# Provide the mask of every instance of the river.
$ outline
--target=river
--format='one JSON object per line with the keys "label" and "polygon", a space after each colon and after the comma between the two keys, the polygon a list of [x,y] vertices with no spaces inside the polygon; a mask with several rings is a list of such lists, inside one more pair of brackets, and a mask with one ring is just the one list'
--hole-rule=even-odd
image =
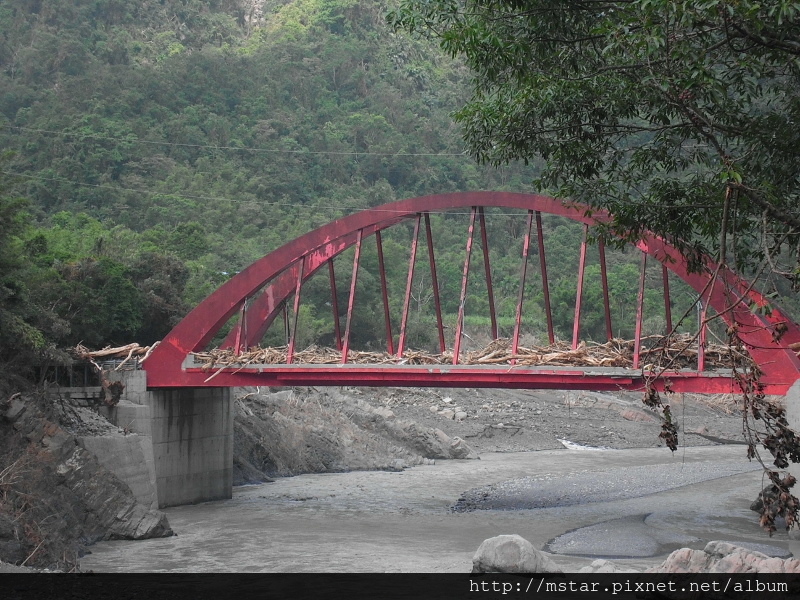
{"label": "river", "polygon": [[[764,484],[759,466],[746,460],[741,446],[684,447],[674,454],[663,448],[587,451],[581,448],[532,452],[483,454],[480,460],[438,462],[397,472],[359,472],[302,475],[264,484],[234,488],[233,499],[166,509],[175,537],[142,541],[113,541],[97,543],[81,561],[81,569],[108,572],[470,572],[474,552],[484,539],[501,534],[519,533],[537,548],[554,552],[553,560],[569,573],[602,556],[629,568],[640,570],[659,563],[672,550],[681,547],[703,548],[710,539],[767,545],[779,552],[799,551],[782,530],[771,539],[758,527],[757,516],[748,507]],[[451,509],[461,497],[464,507],[486,506],[490,509],[455,511]]]}

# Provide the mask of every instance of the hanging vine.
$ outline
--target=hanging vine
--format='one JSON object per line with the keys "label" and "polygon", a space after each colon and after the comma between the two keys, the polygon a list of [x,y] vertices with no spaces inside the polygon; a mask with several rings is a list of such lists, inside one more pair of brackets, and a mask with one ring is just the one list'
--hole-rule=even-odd
{"label": "hanging vine", "polygon": [[[771,536],[777,530],[776,519],[782,517],[785,521],[787,530],[796,525],[800,526],[800,501],[792,491],[797,479],[787,471],[790,463],[800,463],[800,437],[789,426],[785,408],[767,397],[760,381],[762,373],[756,363],[739,361],[745,349],[745,343],[741,338],[739,325],[734,321],[726,330],[726,343],[732,375],[741,393],[742,429],[744,441],[747,445],[747,458],[760,462],[769,483],[760,494],[757,509],[760,515],[760,524]],[[676,358],[662,352],[662,361],[656,374],[648,378],[643,400],[644,405],[661,412],[661,432],[658,436],[673,453],[678,447],[678,430],[669,405],[663,402],[658,391],[652,384],[673,366]],[[785,323],[780,322],[772,326],[772,338],[775,343],[779,343],[788,328]],[[732,313],[737,301],[730,298],[730,290],[725,289],[728,296],[726,312]],[[771,464],[763,459],[760,451],[763,447],[772,457]],[[700,297],[713,285],[719,273],[719,267]],[[697,341],[700,336],[699,332],[687,342],[685,349]],[[707,318],[701,325],[701,329],[710,321],[723,316],[718,314]],[[665,392],[670,393],[669,381],[664,383]],[[688,311],[679,319],[679,324],[688,316]]]}
{"label": "hanging vine", "polygon": [[[797,479],[787,471],[790,463],[800,463],[800,439],[789,426],[784,407],[768,399],[759,382],[761,373],[756,365],[743,372],[734,365],[733,374],[741,390],[742,404],[742,427],[744,440],[747,444],[747,455],[750,460],[756,459],[762,466],[766,477],[770,483],[760,495],[760,525],[769,532],[770,536],[777,530],[775,522],[777,517],[784,517],[787,530],[797,524],[800,501],[792,492]],[[738,327],[728,327],[729,348],[741,347],[742,342],[738,335]],[[761,457],[759,446],[768,451],[772,457],[772,466],[768,465]],[[776,327],[775,332],[781,332],[780,328]]]}

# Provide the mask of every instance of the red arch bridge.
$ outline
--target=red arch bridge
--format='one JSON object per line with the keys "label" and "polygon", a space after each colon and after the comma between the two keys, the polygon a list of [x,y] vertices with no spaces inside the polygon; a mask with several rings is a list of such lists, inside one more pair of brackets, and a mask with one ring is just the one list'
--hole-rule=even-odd
{"label": "red arch bridge", "polygon": [[[525,294],[528,271],[538,271],[542,307],[551,346],[556,342],[547,268],[546,239],[541,215],[556,215],[582,224],[584,234],[578,253],[572,338],[561,343],[566,355],[585,349],[581,324],[582,304],[586,295],[587,231],[592,225],[609,221],[609,214],[541,195],[498,192],[470,192],[421,197],[395,202],[344,217],[290,241],[235,275],[195,308],[153,351],[144,364],[149,389],[218,387],[324,385],[478,387],[622,390],[654,389],[681,392],[716,393],[737,392],[742,384],[743,367],[710,365],[706,353],[709,317],[716,316],[737,333],[742,352],[757,369],[759,390],[768,394],[784,394],[800,376],[800,361],[795,350],[800,344],[800,327],[738,275],[708,259],[698,272],[689,270],[686,258],[657,235],[645,234],[636,245],[641,252],[637,309],[632,312],[634,339],[626,344],[630,355],[623,366],[584,365],[578,360],[558,365],[524,360],[519,338],[525,327]],[[493,338],[499,337],[485,209],[514,209],[523,216],[519,285],[512,331],[503,342],[505,360],[468,363],[465,357],[465,309],[471,272],[482,260],[488,318]],[[654,361],[655,352],[643,334],[645,283],[649,260],[651,277],[655,268],[664,299],[662,316],[666,335],[674,329],[669,278],[682,280],[694,291],[698,313],[697,328],[682,350],[692,361]],[[359,311],[358,280],[365,244],[376,244],[387,358],[378,364],[359,363],[352,345],[354,316]],[[458,210],[469,213],[469,222],[459,246],[464,249],[463,262],[456,266],[462,278],[455,326],[443,325],[442,304],[430,214]],[[335,341],[338,351],[333,363],[304,363],[296,335],[304,284],[321,270],[319,281],[330,287]],[[422,272],[430,279],[440,360],[433,364],[409,364],[408,328],[414,278]],[[406,221],[412,224],[408,269],[403,269],[406,290],[399,313],[391,314],[382,233]],[[273,322],[286,330],[286,344],[268,364],[242,359],[247,350],[257,346]],[[613,340],[605,248],[600,241],[597,251],[607,340]],[[333,259],[352,248],[353,259],[346,302],[340,302]],[[198,357],[216,338],[229,359],[204,365]],[[427,254],[429,265],[418,265],[417,255]],[[222,333],[232,320],[236,322],[224,338]],[[662,337],[660,343],[666,348],[672,338]]]}

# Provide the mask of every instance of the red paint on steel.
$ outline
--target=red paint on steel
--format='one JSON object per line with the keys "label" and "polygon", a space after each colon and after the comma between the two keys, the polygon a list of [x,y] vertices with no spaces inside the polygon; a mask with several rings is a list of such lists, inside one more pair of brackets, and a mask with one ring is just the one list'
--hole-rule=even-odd
{"label": "red paint on steel", "polygon": [[242,331],[245,326],[246,304],[246,299],[242,302],[242,306],[240,312],[240,316],[238,325],[236,329],[236,337],[234,349],[235,355],[238,356],[241,354],[241,349]]}
{"label": "red paint on steel", "polygon": [[549,344],[553,344],[555,340],[554,329],[549,290],[549,280],[548,280],[543,231],[541,211],[535,211],[536,220],[538,245],[540,262],[540,267],[548,331]]}
{"label": "red paint on steel", "polygon": [[[800,360],[787,344],[800,340],[800,326],[787,317],[779,307],[769,301],[726,267],[717,265],[708,257],[701,272],[690,272],[685,258],[674,248],[656,236],[647,236],[636,245],[663,264],[706,298],[709,306],[719,313],[728,325],[735,323],[739,325],[739,334],[747,351],[762,371],[759,383],[765,386],[774,386],[784,390],[800,377]],[[777,324],[787,328],[778,343],[772,338]],[[770,305],[770,311],[763,313],[751,310],[751,306],[763,306]],[[719,282],[709,291],[710,283],[715,277]]]}
{"label": "red paint on steel", "polygon": [[[269,327],[277,316],[282,301],[292,294],[295,287],[297,268],[297,261],[279,270],[267,280],[268,284],[248,309],[247,325],[246,330],[248,334],[248,346],[257,346]],[[305,259],[304,282],[335,257],[355,243],[358,232],[353,231],[332,239],[322,248],[308,254]],[[402,220],[395,217],[364,228],[364,237],[393,225]],[[233,338],[230,334],[220,346],[224,348],[229,347],[233,344]]]}
{"label": "red paint on steel", "polygon": [[638,294],[637,299],[637,308],[635,328],[634,344],[633,369],[638,369],[640,360],[643,313],[646,275],[647,253],[643,252],[641,262]]}
{"label": "red paint on steel", "polygon": [[[443,365],[399,366],[346,364],[348,365],[271,365],[267,368],[257,367],[236,368],[221,372],[213,381],[216,387],[255,386],[338,386],[342,385],[428,387],[466,387],[485,388],[638,391],[645,389],[646,379],[640,372],[629,370],[623,373],[611,373],[604,369],[544,368],[499,368]],[[672,392],[716,393],[732,393],[738,389],[736,382],[728,375],[691,372],[681,372],[678,377],[669,376],[651,381],[650,386],[664,392],[667,385]],[[788,387],[783,384],[767,384],[762,391],[767,394],[784,394]],[[186,373],[201,381],[209,376],[200,368],[187,368]]]}
{"label": "red paint on steel", "polygon": [[469,271],[472,249],[474,238],[474,230],[476,214],[476,208],[474,205],[471,210],[463,271],[460,297],[453,350],[453,365],[458,365],[465,309]]}
{"label": "red paint on steel", "polygon": [[604,311],[606,330],[606,336],[609,341],[613,338],[613,332],[611,316],[608,281],[607,274],[607,269],[604,240],[600,239],[598,246],[600,263]]}
{"label": "red paint on steel", "polygon": [[698,359],[697,370],[701,372],[705,370],[705,352],[707,340],[707,314],[708,304],[701,299],[700,302],[701,307],[699,319],[698,344]]}
{"label": "red paint on steel", "polygon": [[[249,347],[257,345],[280,311],[287,311],[286,300],[295,290],[299,267],[299,263],[295,263],[283,272],[274,280],[273,285],[268,286],[260,295],[255,298],[246,316],[246,345]],[[224,348],[233,347],[234,342],[230,333],[220,346]],[[288,316],[284,314],[287,334],[286,343],[289,339],[289,333]],[[310,275],[306,271],[305,278]]]}
{"label": "red paint on steel", "polygon": [[671,307],[671,302],[668,271],[666,266],[662,264],[662,283],[664,302],[665,311],[666,331],[667,335],[671,335],[673,330]]}
{"label": "red paint on steel", "polygon": [[587,251],[588,229],[588,224],[584,224],[583,235],[580,252],[578,276],[576,294],[575,313],[573,327],[572,350],[577,349],[579,341],[580,320],[582,304],[582,294],[584,282],[586,257]]}
{"label": "red paint on steel", "polygon": [[339,317],[338,293],[337,289],[334,264],[332,257],[327,261],[329,273],[329,280],[331,291],[331,304],[334,327],[334,333],[337,350],[342,350],[342,342]]}
{"label": "red paint on steel", "polygon": [[383,250],[382,239],[380,231],[375,232],[376,241],[382,298],[384,313],[385,326],[387,345],[387,351],[390,355],[394,353],[394,346],[392,329],[391,324],[390,312],[385,264]]}
{"label": "red paint on steel", "polygon": [[297,276],[294,299],[293,306],[293,323],[290,340],[287,351],[287,364],[292,364],[293,360],[297,334],[298,328],[299,315],[301,292],[305,259],[301,258],[299,262]]}
{"label": "red paint on steel", "polygon": [[[429,196],[400,201],[347,216],[293,240],[257,261],[230,279],[195,308],[166,336],[144,364],[150,388],[257,385],[289,385],[290,380],[332,384],[346,377],[349,385],[370,385],[382,381],[386,385],[435,385],[483,387],[539,387],[573,389],[640,389],[644,383],[633,375],[623,384],[618,376],[592,375],[590,368],[552,375],[539,369],[503,368],[442,374],[436,369],[399,367],[387,376],[386,371],[375,366],[340,365],[340,376],[324,375],[307,365],[264,366],[246,371],[234,368],[222,372],[208,383],[207,374],[192,366],[191,352],[202,350],[240,307],[244,299],[258,295],[248,309],[246,332],[249,341],[263,334],[259,321],[262,316],[277,314],[294,289],[294,285],[286,285],[287,275],[297,268],[298,260],[306,255],[305,274],[353,243],[357,230],[377,231],[428,210],[435,211],[471,206],[503,207],[549,213],[583,223],[605,222],[609,217],[601,211],[593,211],[590,218],[582,206],[538,195],[503,192],[468,192]],[[762,371],[760,382],[767,394],[783,394],[800,376],[800,361],[787,344],[800,341],[800,328],[775,305],[723,266],[719,271],[720,284],[711,293],[707,303],[729,324],[737,322],[743,343]],[[701,272],[690,272],[685,258],[665,241],[646,233],[636,245],[663,264],[698,292],[703,290],[717,267],[709,258]],[[657,387],[668,379],[673,390],[709,393],[734,390],[732,378],[704,373],[681,372],[667,374],[653,384]],[[777,326],[787,329],[777,341],[773,337]],[[750,311],[750,306],[771,308],[769,312]],[[293,374],[290,379],[284,375],[286,368]],[[724,289],[728,289],[732,297],[726,297]]]}
{"label": "red paint on steel", "polygon": [[440,352],[444,353],[446,349],[440,297],[439,285],[435,260],[434,248],[429,213],[425,211],[424,215],[428,252],[434,303],[439,341],[439,346]]}
{"label": "red paint on steel", "polygon": [[[462,193],[435,195],[400,201],[347,216],[295,239],[255,262],[225,283],[188,314],[164,339],[157,350],[158,361],[151,362],[163,364],[164,368],[151,366],[148,373],[168,386],[173,366],[181,364],[184,357],[190,352],[203,349],[237,309],[242,298],[255,295],[260,289],[303,256],[309,255],[312,267],[317,254],[324,255],[326,260],[337,252],[336,245],[348,247],[354,242],[342,242],[348,236],[355,237],[354,231],[371,227],[383,229],[425,210],[444,210],[475,205],[526,208],[534,205],[543,211],[583,222],[594,222],[600,213],[596,213],[594,218],[584,217],[581,207],[565,204],[559,200],[537,195],[502,192],[468,192]],[[281,291],[285,297],[290,295],[293,288]],[[260,316],[250,309],[251,318],[256,319]],[[247,327],[252,336],[253,329]]]}
{"label": "red paint on steel", "polygon": [[342,354],[341,361],[343,365],[347,362],[352,329],[353,311],[355,304],[358,274],[362,246],[363,230],[358,231],[353,264],[347,314],[347,318],[342,350]]}
{"label": "red paint on steel", "polygon": [[733,303],[738,310],[752,310],[763,314],[764,319],[762,326],[767,328],[771,337],[777,326],[782,330],[784,334],[777,336],[778,340],[773,339],[773,343],[779,343],[782,348],[786,348],[790,344],[800,343],[800,326],[787,317],[779,307],[763,296],[752,291],[753,286],[726,269],[722,269],[722,278],[726,285],[730,286],[735,295],[732,299],[728,297],[728,307]]}
{"label": "red paint on steel", "polygon": [[496,313],[490,265],[489,252],[485,217],[483,207],[478,207],[481,232],[481,243],[483,252],[485,276],[486,280],[488,300],[490,312],[491,327],[492,339],[498,339],[498,331]]}
{"label": "red paint on steel", "polygon": [[533,211],[529,210],[528,213],[522,252],[522,262],[520,276],[520,285],[515,315],[515,322],[512,341],[512,353],[516,354],[518,350],[522,316],[527,269],[530,246],[530,238],[533,216]]}
{"label": "red paint on steel", "polygon": [[401,319],[401,325],[397,353],[397,357],[402,357],[405,347],[409,309],[410,305],[418,242],[419,231],[420,227],[421,213],[417,213],[415,223],[410,254],[408,271],[403,309]]}

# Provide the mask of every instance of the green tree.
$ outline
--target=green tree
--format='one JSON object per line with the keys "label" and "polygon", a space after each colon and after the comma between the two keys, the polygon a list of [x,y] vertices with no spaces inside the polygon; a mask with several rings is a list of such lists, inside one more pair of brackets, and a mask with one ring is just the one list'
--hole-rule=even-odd
{"label": "green tree", "polygon": [[[46,248],[46,240],[40,237],[28,238],[31,227],[31,217],[28,211],[28,201],[9,193],[12,183],[6,175],[0,175],[0,391],[6,392],[5,386],[19,383],[16,379],[28,375],[36,365],[44,360],[62,360],[66,358],[55,350],[52,340],[54,332],[65,329],[66,325],[60,318],[45,307],[38,295],[33,279],[30,256]],[[7,156],[0,160],[0,165],[5,164]]]}
{"label": "green tree", "polygon": [[109,343],[121,345],[128,342],[142,325],[142,299],[139,291],[131,280],[128,270],[124,265],[106,257],[96,258],[86,258],[56,265],[54,270],[60,278],[53,281],[46,296],[41,289],[42,296],[52,303],[55,312],[70,323],[70,331],[58,340],[62,345],[73,346],[81,342],[87,346],[97,348]]}
{"label": "green tree", "polygon": [[777,269],[798,284],[800,217],[799,160],[800,130],[800,3],[715,0],[670,2],[658,0],[557,2],[544,0],[404,0],[389,19],[396,27],[434,35],[449,54],[463,57],[473,71],[473,96],[456,115],[471,151],[479,161],[499,165],[518,160],[545,159],[545,168],[536,185],[565,197],[610,210],[614,216],[613,230],[628,240],[646,229],[659,233],[692,257],[709,249],[722,261],[750,265],[790,247],[792,264]]}
{"label": "green tree", "polygon": [[180,259],[169,255],[152,252],[142,252],[130,266],[130,276],[138,292],[137,296],[142,300],[142,315],[139,327],[135,334],[135,340],[142,344],[151,344],[165,336],[180,320],[188,312],[189,308],[184,300],[184,289],[189,277],[189,269]]}
{"label": "green tree", "polygon": [[41,331],[33,325],[29,291],[24,274],[24,263],[20,237],[26,227],[25,200],[8,196],[0,191],[0,355],[5,363],[21,355],[28,355],[44,347],[45,339]]}

